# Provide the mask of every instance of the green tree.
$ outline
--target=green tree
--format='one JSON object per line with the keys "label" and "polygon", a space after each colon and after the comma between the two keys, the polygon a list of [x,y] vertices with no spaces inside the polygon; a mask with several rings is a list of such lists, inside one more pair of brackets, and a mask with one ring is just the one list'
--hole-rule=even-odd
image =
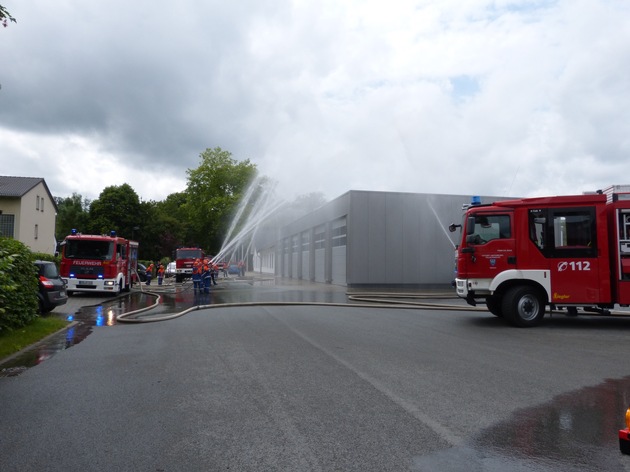
{"label": "green tree", "polygon": [[139,242],[139,255],[142,260],[158,260],[162,255],[159,248],[161,233],[160,224],[156,209],[156,202],[152,201],[147,202],[140,202],[138,215],[135,224],[127,237],[135,239]]}
{"label": "green tree", "polygon": [[61,198],[55,197],[58,210],[56,221],[56,237],[58,241],[63,240],[70,233],[72,229],[76,229],[82,232],[86,229],[89,215],[90,200],[84,200],[80,194],[73,193],[71,197]]}
{"label": "green tree", "polygon": [[0,22],[4,27],[8,26],[8,22],[10,21],[16,23],[16,19],[12,16],[4,6],[0,5]]}
{"label": "green tree", "polygon": [[141,259],[157,261],[166,258],[171,258],[175,249],[180,243],[183,224],[179,219],[162,211],[160,202],[150,201],[148,202],[141,202],[141,211],[139,219],[138,230],[135,231],[135,238],[139,243],[139,253]]}
{"label": "green tree", "polygon": [[119,186],[110,186],[105,188],[100,194],[98,199],[92,201],[90,205],[89,214],[89,218],[87,224],[87,232],[95,234],[107,234],[114,229],[120,236],[130,238],[135,231],[135,227],[142,226],[143,218],[143,213],[139,197],[130,185],[125,183]]}
{"label": "green tree", "polygon": [[207,149],[200,154],[201,164],[195,169],[188,169],[187,200],[183,206],[190,227],[189,242],[197,244],[212,254],[216,254],[220,249],[223,237],[230,223],[230,219],[245,189],[256,174],[256,166],[248,160],[239,162],[232,158],[232,154],[217,147],[213,149]]}
{"label": "green tree", "polygon": [[176,248],[179,246],[187,246],[191,245],[194,239],[190,235],[190,226],[187,216],[185,206],[187,199],[187,194],[184,192],[169,194],[165,200],[155,204],[156,217],[159,223],[161,237],[158,245],[158,249],[163,257],[166,256],[172,259]]}

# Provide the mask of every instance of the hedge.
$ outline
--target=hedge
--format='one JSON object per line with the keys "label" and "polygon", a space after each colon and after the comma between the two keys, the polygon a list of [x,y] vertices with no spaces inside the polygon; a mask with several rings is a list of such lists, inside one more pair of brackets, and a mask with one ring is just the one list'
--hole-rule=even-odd
{"label": "hedge", "polygon": [[16,240],[8,238],[0,238],[0,331],[19,329],[34,320],[39,314],[37,293],[38,289],[37,271],[33,263],[35,256],[26,245]]}

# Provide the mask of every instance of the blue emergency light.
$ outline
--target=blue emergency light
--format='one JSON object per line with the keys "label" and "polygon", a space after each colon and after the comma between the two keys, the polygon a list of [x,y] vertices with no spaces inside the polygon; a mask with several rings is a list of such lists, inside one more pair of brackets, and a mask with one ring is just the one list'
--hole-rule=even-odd
{"label": "blue emergency light", "polygon": [[481,204],[481,200],[480,196],[472,196],[471,201],[471,205],[479,205]]}

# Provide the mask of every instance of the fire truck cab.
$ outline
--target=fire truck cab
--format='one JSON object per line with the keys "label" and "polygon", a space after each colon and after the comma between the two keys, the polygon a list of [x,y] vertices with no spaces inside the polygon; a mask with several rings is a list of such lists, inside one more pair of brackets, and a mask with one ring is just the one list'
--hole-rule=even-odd
{"label": "fire truck cab", "polygon": [[66,283],[69,296],[75,292],[98,292],[119,293],[123,291],[129,291],[137,274],[138,243],[118,236],[114,230],[108,235],[84,235],[72,229],[72,233],[65,238],[62,244],[62,250],[60,268],[60,274]]}
{"label": "fire truck cab", "polygon": [[452,232],[461,227],[461,238],[457,251],[455,288],[458,296],[464,298],[471,306],[483,301],[491,313],[517,326],[526,327],[537,325],[543,317],[547,306],[554,310],[563,310],[568,315],[578,315],[578,309],[589,313],[608,314],[610,308],[630,305],[630,186],[615,186],[592,194],[516,199],[483,204],[476,201],[466,207],[462,224],[448,227]]}
{"label": "fire truck cab", "polygon": [[195,247],[183,247],[181,248],[177,248],[175,252],[176,272],[176,282],[181,283],[186,278],[192,277],[193,266],[196,259],[205,259],[205,253],[201,248]]}

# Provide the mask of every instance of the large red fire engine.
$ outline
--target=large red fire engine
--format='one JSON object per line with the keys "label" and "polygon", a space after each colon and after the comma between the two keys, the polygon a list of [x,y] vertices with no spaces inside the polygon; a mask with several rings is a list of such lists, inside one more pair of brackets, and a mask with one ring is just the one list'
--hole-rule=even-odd
{"label": "large red fire engine", "polygon": [[62,244],[62,257],[60,267],[60,274],[67,284],[67,291],[69,295],[74,292],[103,292],[118,293],[122,291],[129,291],[130,287],[136,279],[137,273],[138,243],[118,236],[113,230],[109,235],[83,235],[73,229],[71,234],[66,237]]}
{"label": "large red fire engine", "polygon": [[587,313],[610,314],[611,307],[630,305],[630,186],[614,186],[592,194],[518,199],[482,204],[476,199],[465,208],[465,215],[461,225],[452,224],[448,229],[462,228],[462,236],[457,251],[455,287],[458,295],[474,306],[479,301],[485,302],[489,311],[515,325],[525,327],[537,325],[544,315],[546,306],[554,310],[563,310],[568,315],[578,315],[578,307]]}
{"label": "large red fire engine", "polygon": [[205,258],[205,254],[203,250],[197,247],[184,247],[176,249],[175,257],[176,265],[176,282],[182,282],[184,278],[191,277],[193,265],[196,259],[201,259]]}

